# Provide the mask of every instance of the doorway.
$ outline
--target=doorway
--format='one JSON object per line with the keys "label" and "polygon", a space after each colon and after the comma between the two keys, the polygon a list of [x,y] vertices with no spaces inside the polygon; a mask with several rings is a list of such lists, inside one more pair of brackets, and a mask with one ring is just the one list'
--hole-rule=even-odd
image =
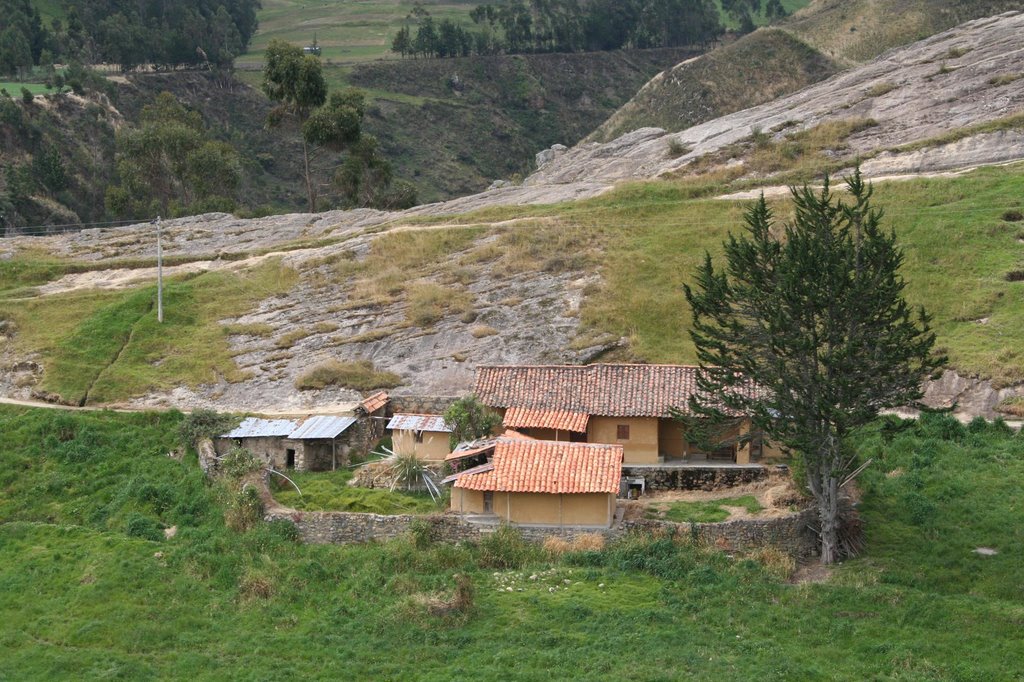
{"label": "doorway", "polygon": [[295,466],[295,457],[296,451],[293,449],[286,449],[286,467],[289,469],[293,469]]}
{"label": "doorway", "polygon": [[483,494],[483,513],[493,513],[493,491],[485,491]]}

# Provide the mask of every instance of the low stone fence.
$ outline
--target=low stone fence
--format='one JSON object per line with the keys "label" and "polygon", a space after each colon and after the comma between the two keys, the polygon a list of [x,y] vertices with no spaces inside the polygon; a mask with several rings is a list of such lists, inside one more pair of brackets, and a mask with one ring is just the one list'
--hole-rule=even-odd
{"label": "low stone fence", "polygon": [[722,467],[708,466],[676,467],[668,466],[662,467],[653,465],[635,466],[624,465],[622,469],[623,477],[644,478],[646,491],[667,491],[671,490],[694,491],[700,490],[711,491],[742,485],[764,480],[769,477],[769,468],[762,466],[740,466]]}

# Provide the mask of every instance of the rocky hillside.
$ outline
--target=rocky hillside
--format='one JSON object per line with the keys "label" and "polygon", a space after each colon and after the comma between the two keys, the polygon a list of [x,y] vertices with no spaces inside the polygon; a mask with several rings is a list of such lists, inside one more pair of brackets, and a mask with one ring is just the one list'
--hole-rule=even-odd
{"label": "rocky hillside", "polygon": [[886,0],[817,0],[780,25],[762,29],[700,57],[685,61],[657,75],[587,139],[604,142],[641,127],[659,127],[673,132],[789,94],[832,75],[840,68],[860,65],[893,48],[913,42],[978,18],[1023,8],[1019,0]]}
{"label": "rocky hillside", "polygon": [[[78,403],[128,402],[139,405],[200,405],[263,410],[301,409],[350,401],[372,386],[393,386],[397,392],[445,394],[466,390],[477,363],[579,362],[601,358],[690,361],[680,287],[698,254],[716,247],[738,219],[742,205],[693,198],[786,180],[799,173],[846,166],[858,154],[871,176],[1022,160],[1024,14],[1016,13],[974,22],[887,55],[790,96],[670,135],[659,129],[642,129],[605,144],[589,143],[545,155],[551,159],[522,184],[398,213],[359,211],[289,215],[247,221],[218,213],[166,223],[169,323],[155,324],[151,226],[86,231],[72,236],[0,241],[0,392],[18,397],[47,396]],[[973,394],[980,413],[1023,393],[1020,351],[1006,340],[1020,338],[1021,213],[1019,171],[1012,168],[932,185],[908,183],[909,190],[879,192],[902,237],[921,254],[907,262],[916,300],[936,310],[941,337],[963,378],[951,374],[935,402]],[[614,188],[621,180],[672,179]]]}
{"label": "rocky hillside", "polygon": [[791,95],[670,134],[660,128],[641,128],[607,143],[585,142],[558,156],[525,181],[521,197],[544,201],[598,193],[617,182],[684,174],[694,175],[724,168],[733,181],[761,181],[793,168],[797,162],[810,162],[814,170],[839,170],[857,158],[864,159],[864,170],[874,175],[902,172],[927,172],[1024,158],[1024,132],[1020,114],[1024,108],[1024,83],[1020,61],[1024,50],[1024,14],[1017,12],[974,21],[907,47],[893,50],[865,65],[848,70]]}

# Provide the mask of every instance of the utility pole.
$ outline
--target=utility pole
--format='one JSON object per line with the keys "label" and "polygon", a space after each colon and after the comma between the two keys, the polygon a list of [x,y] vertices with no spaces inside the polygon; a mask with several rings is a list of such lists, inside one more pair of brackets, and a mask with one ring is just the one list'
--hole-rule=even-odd
{"label": "utility pole", "polygon": [[162,225],[161,217],[159,215],[156,220],[157,230],[157,276],[158,280],[157,305],[157,316],[159,324],[163,322],[163,305],[162,296],[163,292],[162,269],[162,235],[161,231]]}

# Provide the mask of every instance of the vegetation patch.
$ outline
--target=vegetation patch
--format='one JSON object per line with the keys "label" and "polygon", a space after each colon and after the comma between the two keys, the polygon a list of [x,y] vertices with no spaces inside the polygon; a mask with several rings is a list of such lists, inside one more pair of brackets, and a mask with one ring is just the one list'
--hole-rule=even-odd
{"label": "vegetation patch", "polygon": [[407,317],[410,323],[419,327],[428,327],[439,321],[447,315],[460,315],[472,309],[472,295],[465,291],[453,289],[429,282],[410,285],[408,292],[408,302]]}
{"label": "vegetation patch", "polygon": [[704,501],[677,501],[666,504],[654,504],[646,512],[647,518],[662,518],[670,521],[681,522],[713,523],[727,520],[731,516],[727,507],[743,508],[748,514],[755,514],[764,508],[752,494],[745,496],[719,499]]}
{"label": "vegetation patch", "polygon": [[988,80],[989,84],[996,87],[1004,86],[1012,83],[1021,78],[1024,78],[1024,73],[1013,73],[1011,74],[1003,74],[993,77]]}
{"label": "vegetation patch", "polygon": [[347,469],[330,472],[294,472],[289,475],[301,491],[302,495],[286,481],[281,481],[274,476],[275,485],[274,498],[282,504],[299,510],[312,511],[340,511],[370,513],[386,515],[403,514],[425,514],[438,511],[438,506],[427,493],[392,491],[385,488],[362,488],[347,485],[353,476],[353,470]]}
{"label": "vegetation patch", "polygon": [[332,359],[315,366],[298,377],[295,382],[295,387],[300,390],[318,390],[330,386],[338,386],[359,391],[366,391],[379,388],[391,388],[402,384],[401,377],[392,372],[376,370],[372,362],[368,360],[349,362]]}
{"label": "vegetation patch", "polygon": [[865,93],[866,97],[871,98],[879,97],[888,93],[898,88],[896,84],[889,81],[883,81],[871,86]]}
{"label": "vegetation patch", "polygon": [[309,336],[311,332],[306,328],[298,328],[287,332],[276,339],[275,346],[279,349],[285,349],[290,348],[293,346],[299,341]]}
{"label": "vegetation patch", "polygon": [[274,333],[275,329],[272,325],[265,323],[246,323],[248,324],[235,323],[222,326],[226,335],[238,335],[251,336],[263,338],[269,337]]}

